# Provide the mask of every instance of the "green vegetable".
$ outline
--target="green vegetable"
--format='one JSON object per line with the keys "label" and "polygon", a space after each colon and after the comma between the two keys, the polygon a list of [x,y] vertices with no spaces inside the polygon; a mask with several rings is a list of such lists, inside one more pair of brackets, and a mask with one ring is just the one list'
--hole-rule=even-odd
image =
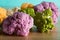
{"label": "green vegetable", "polygon": [[27,8],[23,10],[20,10],[18,11],[26,13],[33,17],[35,16],[35,13],[33,8]]}
{"label": "green vegetable", "polygon": [[49,32],[49,30],[52,30],[54,26],[52,22],[52,17],[51,19],[52,13],[52,12],[50,8],[48,9],[44,10],[46,11],[40,12],[36,12],[36,16],[34,18],[34,24],[36,25],[39,32]]}
{"label": "green vegetable", "polygon": [[44,11],[42,12],[46,15],[44,16],[52,16],[52,11],[49,7],[49,9],[47,9]]}

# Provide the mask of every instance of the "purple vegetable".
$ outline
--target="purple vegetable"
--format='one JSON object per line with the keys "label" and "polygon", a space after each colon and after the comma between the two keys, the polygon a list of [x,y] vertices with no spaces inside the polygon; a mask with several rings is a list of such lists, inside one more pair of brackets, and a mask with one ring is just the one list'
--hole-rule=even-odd
{"label": "purple vegetable", "polygon": [[40,12],[43,11],[44,11],[43,5],[42,4],[38,4],[35,8],[34,6],[36,12],[37,10],[39,12],[40,10]]}
{"label": "purple vegetable", "polygon": [[[52,14],[53,23],[56,24],[57,23],[58,13],[58,9],[56,5],[52,2],[42,2],[42,3],[37,5],[34,7],[35,11],[40,12],[44,11],[46,9],[51,8],[52,12],[53,16]],[[55,19],[56,19],[56,20],[55,21]]]}
{"label": "purple vegetable", "polygon": [[58,8],[57,7],[54,3],[50,2],[49,1],[49,5],[53,12],[54,11],[58,11]]}
{"label": "purple vegetable", "polygon": [[30,28],[31,29],[33,25],[33,18],[27,14],[22,12],[17,12],[13,14],[13,16],[8,17],[5,21],[4,19],[3,26],[3,32],[7,34],[12,35],[14,33],[18,35],[25,36],[27,36],[29,32]]}
{"label": "purple vegetable", "polygon": [[42,2],[41,4],[43,5],[44,9],[48,9],[49,7],[49,3],[47,2]]}

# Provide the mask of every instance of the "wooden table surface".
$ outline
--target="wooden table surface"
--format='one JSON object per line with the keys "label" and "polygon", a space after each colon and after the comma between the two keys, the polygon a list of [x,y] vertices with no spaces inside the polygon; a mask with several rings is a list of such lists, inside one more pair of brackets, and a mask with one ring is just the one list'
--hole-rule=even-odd
{"label": "wooden table surface", "polygon": [[0,40],[60,40],[60,31],[58,31],[57,27],[56,30],[52,32],[46,33],[42,33],[32,32],[28,35],[30,36],[25,37],[15,36],[10,36],[2,35],[1,33],[0,38]]}

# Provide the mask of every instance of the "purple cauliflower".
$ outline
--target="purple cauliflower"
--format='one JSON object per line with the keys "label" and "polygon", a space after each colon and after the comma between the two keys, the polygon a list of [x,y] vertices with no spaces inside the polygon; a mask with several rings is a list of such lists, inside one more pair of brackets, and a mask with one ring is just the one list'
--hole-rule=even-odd
{"label": "purple cauliflower", "polygon": [[[51,8],[52,12],[53,16],[52,14],[53,23],[56,24],[57,23],[58,13],[58,9],[56,5],[52,2],[42,2],[42,3],[35,6],[34,7],[35,11],[38,12],[42,12],[46,9]],[[55,21],[55,19],[56,19],[56,20]]]}
{"label": "purple cauliflower", "polygon": [[5,21],[4,19],[3,26],[3,32],[7,34],[12,35],[14,32],[16,35],[27,36],[28,34],[30,29],[32,28],[33,24],[33,18],[27,14],[22,12],[18,12],[14,13],[11,17],[10,15]]}

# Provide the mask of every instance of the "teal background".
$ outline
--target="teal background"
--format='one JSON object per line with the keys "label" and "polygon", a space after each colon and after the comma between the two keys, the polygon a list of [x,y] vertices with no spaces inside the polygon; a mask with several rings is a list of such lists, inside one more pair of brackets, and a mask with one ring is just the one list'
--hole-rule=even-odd
{"label": "teal background", "polygon": [[17,6],[21,6],[21,4],[26,2],[31,3],[35,5],[41,3],[42,1],[53,2],[59,7],[60,7],[60,3],[59,5],[60,0],[0,0],[0,6],[6,8],[12,8]]}
{"label": "teal background", "polygon": [[[3,7],[7,9],[9,8],[20,7],[22,3],[27,3],[25,2],[31,3],[35,5],[41,3],[42,1],[53,2],[56,4],[59,9],[60,12],[60,0],[0,0],[0,7]],[[58,27],[60,27],[60,15],[59,13],[58,22],[56,25]]]}

